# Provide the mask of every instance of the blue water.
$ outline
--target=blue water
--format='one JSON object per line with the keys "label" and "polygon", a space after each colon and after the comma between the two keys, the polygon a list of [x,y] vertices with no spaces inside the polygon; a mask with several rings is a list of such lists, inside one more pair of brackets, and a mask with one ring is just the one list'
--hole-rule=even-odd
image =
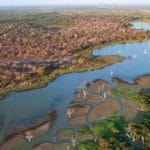
{"label": "blue water", "polygon": [[133,24],[133,27],[137,29],[150,30],[150,23],[136,22],[131,23]]}

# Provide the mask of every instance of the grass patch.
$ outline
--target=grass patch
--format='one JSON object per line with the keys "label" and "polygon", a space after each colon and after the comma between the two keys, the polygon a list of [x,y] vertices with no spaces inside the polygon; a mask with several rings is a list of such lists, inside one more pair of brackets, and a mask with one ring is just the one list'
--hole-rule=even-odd
{"label": "grass patch", "polygon": [[111,89],[111,93],[116,96],[123,96],[127,98],[129,98],[133,100],[135,100],[139,102],[144,102],[144,97],[142,95],[135,91],[131,91],[131,88],[127,87],[123,86],[125,87],[119,87]]}
{"label": "grass patch", "polygon": [[98,142],[95,142],[90,140],[90,141],[85,142],[80,144],[79,146],[79,150],[97,150],[98,148]]}

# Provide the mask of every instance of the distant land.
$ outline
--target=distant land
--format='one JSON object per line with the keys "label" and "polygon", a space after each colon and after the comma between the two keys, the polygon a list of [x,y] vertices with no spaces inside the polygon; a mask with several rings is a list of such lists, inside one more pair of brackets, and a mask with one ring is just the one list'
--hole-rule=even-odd
{"label": "distant land", "polygon": [[0,6],[0,10],[17,10],[15,9],[19,10],[22,9],[20,10],[25,10],[32,9],[30,10],[37,9],[44,9],[59,8],[57,9],[66,8],[72,8],[70,9],[79,8],[84,8],[82,9],[91,8],[105,9],[120,8],[130,8],[135,9],[144,8],[142,9],[147,8],[145,9],[150,8],[150,5],[138,5],[140,4],[134,5],[124,5],[114,4],[116,5],[112,4],[114,5],[109,4],[105,5],[107,4],[95,4],[91,5],[93,4],[89,5],[83,4],[77,5],[79,4],[73,5],[65,5],[59,4],[61,5],[23,5],[25,6],[20,5],[16,6],[18,5],[14,6],[16,5],[10,6]]}

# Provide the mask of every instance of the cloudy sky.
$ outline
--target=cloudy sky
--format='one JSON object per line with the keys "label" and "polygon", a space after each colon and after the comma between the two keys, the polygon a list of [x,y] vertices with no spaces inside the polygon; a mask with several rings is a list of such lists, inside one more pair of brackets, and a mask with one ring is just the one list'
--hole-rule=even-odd
{"label": "cloudy sky", "polygon": [[0,0],[0,6],[9,5],[7,6],[16,5],[45,5],[50,4],[48,5],[55,4],[95,4],[99,3],[104,4],[139,4],[141,5],[150,4],[150,0]]}

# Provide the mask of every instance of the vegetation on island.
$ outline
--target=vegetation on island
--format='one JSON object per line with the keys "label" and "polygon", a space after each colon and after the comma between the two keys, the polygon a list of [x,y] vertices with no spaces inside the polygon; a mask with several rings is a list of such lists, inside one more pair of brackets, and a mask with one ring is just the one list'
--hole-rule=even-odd
{"label": "vegetation on island", "polygon": [[[122,116],[116,112],[115,112],[113,116],[101,122],[80,128],[79,131],[80,135],[87,135],[91,133],[94,134],[97,139],[95,140],[91,140],[84,142],[80,143],[79,148],[81,150],[89,150],[94,148],[95,150],[102,149],[106,149],[104,150],[111,149],[117,150],[126,149],[134,149],[139,148],[145,150],[149,149],[150,147],[149,140],[150,142],[150,137],[148,133],[150,132],[150,115],[149,110],[145,112],[143,112],[143,116],[141,121],[138,123],[129,122]],[[145,105],[149,105],[149,100],[147,96],[140,94],[143,98],[144,102]],[[129,97],[135,99],[134,95],[133,97]],[[137,145],[138,142],[138,147]]]}
{"label": "vegetation on island", "polygon": [[84,134],[86,134],[91,131],[97,136],[100,137],[95,141],[91,141],[85,142],[80,144],[80,148],[81,150],[85,150],[92,149],[93,145],[95,148],[95,150],[100,149],[121,149],[128,148],[128,149],[132,148],[132,146],[130,140],[125,134],[126,133],[125,128],[127,127],[127,123],[123,117],[116,113],[114,113],[114,115],[106,120],[104,120],[104,121],[90,126],[90,129],[86,129],[86,127],[80,129],[79,131],[81,135]]}

